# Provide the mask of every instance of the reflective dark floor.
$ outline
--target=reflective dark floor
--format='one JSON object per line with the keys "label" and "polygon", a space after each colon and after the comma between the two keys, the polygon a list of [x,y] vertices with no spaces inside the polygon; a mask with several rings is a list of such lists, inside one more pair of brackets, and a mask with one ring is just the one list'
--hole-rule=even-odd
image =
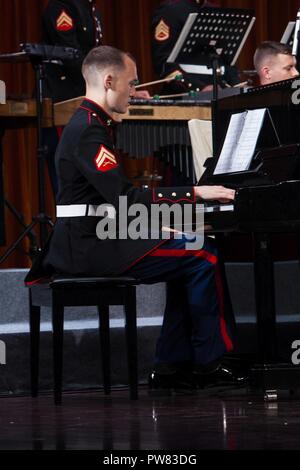
{"label": "reflective dark floor", "polygon": [[135,402],[129,401],[127,389],[113,390],[111,397],[104,397],[102,391],[73,393],[64,393],[62,406],[54,407],[52,395],[42,396],[37,399],[26,397],[0,397],[0,450],[32,449],[43,450],[61,449],[130,450],[187,450],[220,449],[236,450],[247,449],[300,449],[300,399],[284,397],[275,403],[265,403],[262,397],[247,394],[245,390],[231,391],[203,391],[196,395],[153,398],[148,396],[146,389],[141,388],[139,400]]}

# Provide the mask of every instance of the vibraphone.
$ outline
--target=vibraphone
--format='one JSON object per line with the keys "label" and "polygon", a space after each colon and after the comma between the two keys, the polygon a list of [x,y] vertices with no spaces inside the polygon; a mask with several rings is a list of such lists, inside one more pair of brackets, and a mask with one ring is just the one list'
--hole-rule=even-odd
{"label": "vibraphone", "polygon": [[191,144],[188,126],[188,120],[195,119],[211,120],[211,110],[210,106],[201,104],[197,101],[189,100],[184,101],[164,100],[152,100],[145,102],[145,100],[134,100],[131,105],[118,130],[117,139],[117,147],[131,157],[142,158],[147,156],[154,155],[161,159],[164,163],[169,164],[174,168],[187,183],[196,183],[195,179]]}
{"label": "vibraphone", "polygon": [[[207,103],[189,99],[180,101],[168,100],[133,100],[126,114],[122,118],[122,124],[118,127],[117,138],[117,148],[124,153],[134,158],[142,158],[153,155],[157,156],[166,163],[172,165],[183,177],[188,182],[195,183],[193,164],[192,151],[188,127],[188,121],[194,119],[211,120],[211,106]],[[82,98],[54,104],[54,121],[56,125],[65,125],[81,102]]]}
{"label": "vibraphone", "polygon": [[[6,129],[13,129],[29,127],[35,127],[37,118],[36,105],[36,101],[33,99],[8,99],[5,104],[0,104],[0,127]],[[43,127],[53,127],[53,121],[52,100],[47,98],[43,100]]]}
{"label": "vibraphone", "polygon": [[[36,102],[32,99],[9,99],[4,103],[0,103],[0,246],[5,244],[4,221],[4,201],[3,178],[3,165],[2,144],[2,140],[6,129],[16,129],[28,127],[35,127],[37,118],[36,107]],[[43,102],[43,127],[49,127],[53,126],[52,100],[46,98]],[[7,200],[5,204],[9,204]]]}

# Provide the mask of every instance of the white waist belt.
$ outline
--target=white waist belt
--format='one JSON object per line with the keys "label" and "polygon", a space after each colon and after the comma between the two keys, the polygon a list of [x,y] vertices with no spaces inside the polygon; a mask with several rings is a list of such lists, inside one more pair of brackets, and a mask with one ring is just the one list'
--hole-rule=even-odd
{"label": "white waist belt", "polygon": [[56,218],[69,217],[81,217],[92,216],[92,217],[105,215],[106,210],[108,218],[115,218],[115,210],[113,206],[107,205],[101,205],[101,211],[97,214],[98,205],[84,204],[74,204],[70,205],[60,205],[56,206]]}

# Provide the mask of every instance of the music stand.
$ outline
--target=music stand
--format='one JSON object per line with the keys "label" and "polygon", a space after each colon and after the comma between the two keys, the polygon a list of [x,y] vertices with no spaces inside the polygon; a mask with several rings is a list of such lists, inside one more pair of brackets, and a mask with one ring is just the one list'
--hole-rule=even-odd
{"label": "music stand", "polygon": [[233,9],[209,8],[201,8],[198,13],[191,13],[188,18],[174,47],[166,63],[177,62],[186,73],[197,74],[214,75],[214,65],[218,70],[218,66],[214,61],[218,61],[222,67],[221,73],[224,72],[224,65],[234,66],[255,21],[253,10]]}
{"label": "music stand", "polygon": [[[225,65],[234,66],[256,19],[253,10],[210,8],[201,8],[198,13],[191,13],[188,18],[174,47],[167,61],[169,63],[177,63],[186,73],[212,75],[213,79],[213,92],[212,109],[213,117],[217,112],[218,88],[218,72],[223,66],[223,74]],[[216,129],[213,125],[213,147],[215,152],[216,133]]]}
{"label": "music stand", "polygon": [[282,37],[280,42],[289,46],[292,48],[293,46],[294,37],[295,29],[295,21],[290,21],[292,22],[289,22]]}
{"label": "music stand", "polygon": [[[42,132],[43,110],[43,92],[44,64],[48,62],[55,61],[74,60],[80,58],[80,52],[76,49],[66,47],[27,43],[21,45],[21,52],[16,54],[16,61],[25,61],[29,59],[33,67],[35,75],[35,94],[37,119],[36,123],[37,135],[38,190],[39,209],[39,213],[32,218],[32,222],[27,226],[18,238],[6,251],[0,259],[0,264],[5,261],[21,242],[25,237],[30,235],[34,227],[38,224],[40,225],[40,246],[36,248],[38,252],[44,246],[48,236],[47,225],[53,227],[53,223],[51,219],[45,212],[45,161],[47,150],[43,145]],[[5,55],[2,55],[2,60],[5,60]]]}
{"label": "music stand", "polygon": [[297,63],[299,63],[300,55],[299,39],[300,31],[299,14],[300,10],[299,9],[297,16],[297,21],[293,21],[288,23],[288,24],[281,40],[281,42],[287,45],[291,48],[292,52],[291,51],[292,55],[296,57]]}

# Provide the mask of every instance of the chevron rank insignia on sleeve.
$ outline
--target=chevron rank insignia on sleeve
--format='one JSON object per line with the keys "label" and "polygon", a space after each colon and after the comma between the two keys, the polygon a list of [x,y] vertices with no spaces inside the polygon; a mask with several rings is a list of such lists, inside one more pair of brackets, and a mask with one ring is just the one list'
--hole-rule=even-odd
{"label": "chevron rank insignia on sleeve", "polygon": [[170,28],[162,18],[155,29],[155,39],[158,41],[162,42],[168,40],[170,37]]}
{"label": "chevron rank insignia on sleeve", "polygon": [[73,19],[67,14],[65,10],[62,10],[59,16],[57,17],[56,22],[56,28],[58,31],[62,31],[64,32],[69,31],[73,29],[74,25]]}
{"label": "chevron rank insignia on sleeve", "polygon": [[102,172],[106,172],[115,168],[118,167],[118,163],[116,158],[114,154],[104,146],[102,144],[95,158],[95,165],[97,170]]}

